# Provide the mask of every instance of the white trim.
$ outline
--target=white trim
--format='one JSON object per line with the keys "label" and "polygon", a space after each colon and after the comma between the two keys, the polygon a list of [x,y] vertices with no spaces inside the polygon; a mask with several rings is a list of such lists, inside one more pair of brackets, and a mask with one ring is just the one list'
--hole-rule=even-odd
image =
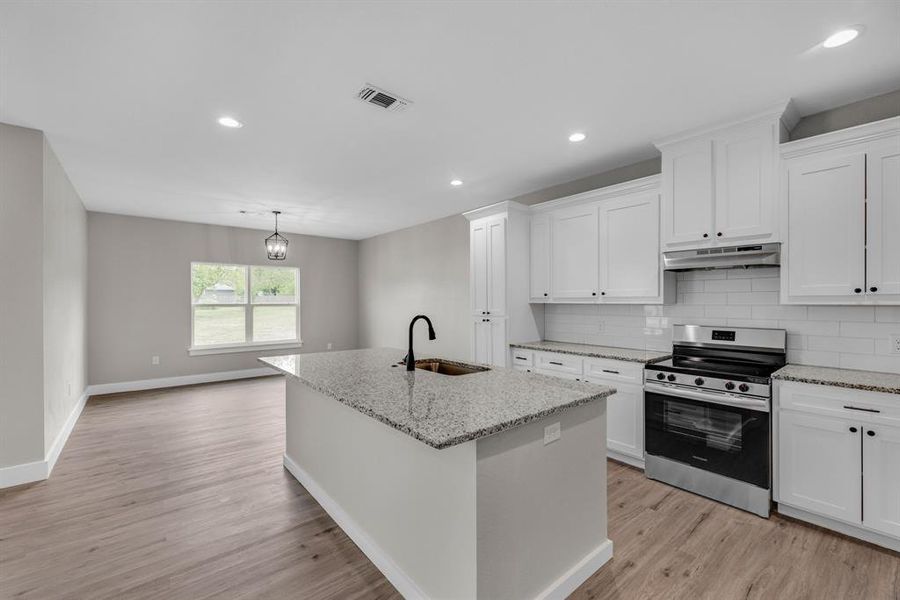
{"label": "white trim", "polygon": [[607,458],[627,465],[632,466],[641,470],[645,470],[645,463],[644,459],[631,456],[609,448],[607,448]]}
{"label": "white trim", "polygon": [[305,470],[285,453],[283,457],[283,465],[288,471],[313,497],[347,535],[362,551],[406,600],[421,599],[426,599],[427,595],[416,584],[393,560],[352,518]]}
{"label": "white trim", "polygon": [[265,376],[277,374],[276,370],[266,367],[249,369],[208,373],[151,379],[98,384],[88,386],[87,393],[92,396],[97,395],[154,389],[232,380]]}
{"label": "white trim", "polygon": [[540,600],[564,600],[592,575],[613,557],[613,544],[611,540],[607,539],[564,574],[539,594],[536,598]]}
{"label": "white trim", "polygon": [[464,217],[471,221],[485,217],[502,215],[512,210],[520,211],[526,213],[529,211],[529,207],[514,201],[502,201],[487,206],[471,210],[463,213]]}
{"label": "white trim", "polygon": [[733,119],[682,131],[659,139],[653,142],[654,146],[660,150],[667,146],[681,142],[694,137],[705,136],[715,133],[719,130],[741,125],[748,125],[755,122],[774,121],[784,122],[785,127],[789,130],[795,126],[800,119],[791,98],[777,103],[762,111],[739,118]]}
{"label": "white trim", "polygon": [[84,408],[89,397],[88,388],[86,388],[72,409],[68,417],[60,430],[56,436],[46,456],[45,462],[47,463],[47,478],[51,473],[72,431]]}
{"label": "white trim", "polygon": [[890,549],[900,553],[900,540],[871,530],[859,527],[802,510],[782,503],[777,503],[777,512],[783,515],[819,526],[836,532]]}
{"label": "white trim", "polygon": [[272,343],[250,343],[231,345],[190,347],[187,349],[190,356],[197,356],[260,351],[287,350],[302,348],[302,340],[293,340],[295,341]]}
{"label": "white trim", "polygon": [[0,489],[43,480],[48,477],[47,460],[34,462],[4,467],[0,468]]}
{"label": "white trim", "polygon": [[551,200],[532,206],[532,212],[540,213],[565,206],[577,205],[583,203],[598,201],[630,194],[648,191],[659,191],[661,184],[661,174],[656,174],[609,186],[603,187],[573,195]]}
{"label": "white trim", "polygon": [[780,154],[783,159],[788,159],[813,153],[822,152],[847,146],[861,144],[897,135],[900,130],[900,117],[892,117],[885,119],[863,124],[780,144]]}

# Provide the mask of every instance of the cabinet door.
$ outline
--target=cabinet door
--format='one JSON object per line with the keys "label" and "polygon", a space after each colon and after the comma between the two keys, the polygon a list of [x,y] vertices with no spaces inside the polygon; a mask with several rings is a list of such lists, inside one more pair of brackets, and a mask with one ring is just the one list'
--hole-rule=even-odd
{"label": "cabinet door", "polygon": [[598,290],[598,213],[596,204],[589,204],[559,210],[553,213],[552,230],[551,274],[552,296],[556,299],[596,299]]}
{"label": "cabinet door", "polygon": [[535,215],[531,221],[530,250],[530,296],[533,301],[548,301],[550,292],[550,219],[548,215]]}
{"label": "cabinet door", "polygon": [[616,452],[642,460],[644,459],[644,447],[643,391],[640,386],[624,385],[620,383],[601,379],[589,378],[588,381],[616,388],[617,392],[607,399],[607,448]]}
{"label": "cabinet door", "polygon": [[492,348],[491,331],[491,324],[488,319],[480,318],[475,318],[473,321],[473,330],[472,334],[473,346],[473,361],[477,363],[486,364],[491,364],[491,352]]}
{"label": "cabinet door", "polygon": [[867,187],[866,292],[875,297],[888,294],[900,295],[900,138],[894,138],[875,147],[868,152],[866,161]]}
{"label": "cabinet door", "polygon": [[865,433],[863,437],[863,522],[866,526],[892,536],[900,537],[900,428],[884,426],[865,426]]}
{"label": "cabinet door", "polygon": [[857,524],[861,523],[861,425],[850,421],[782,410],[779,414],[778,456],[779,476],[779,502],[844,521]]}
{"label": "cabinet door", "polygon": [[490,358],[490,364],[500,367],[506,367],[508,362],[507,357],[509,352],[506,329],[507,319],[491,318],[488,323],[490,330],[490,345],[491,349]]}
{"label": "cabinet door", "polygon": [[774,175],[776,146],[775,125],[767,123],[732,129],[715,137],[715,240],[744,239],[769,239],[774,237],[777,200],[777,188]]}
{"label": "cabinet door", "polygon": [[488,310],[488,282],[489,278],[488,269],[489,260],[488,255],[488,220],[480,220],[471,222],[470,229],[470,278],[471,309],[473,315],[485,315]]}
{"label": "cabinet door", "polygon": [[506,315],[506,218],[499,218],[488,221],[488,292],[487,313],[491,315]]}
{"label": "cabinet door", "polygon": [[865,155],[861,153],[851,154],[833,153],[829,155],[795,162],[788,169],[788,225],[789,233],[788,248],[789,264],[788,281],[789,295],[797,296],[859,297],[865,284]]}
{"label": "cabinet door", "polygon": [[712,141],[708,139],[687,142],[663,149],[662,167],[663,179],[662,204],[662,237],[667,248],[673,249],[710,244],[713,234],[713,182]]}
{"label": "cabinet door", "polygon": [[606,202],[599,207],[600,241],[599,259],[601,300],[612,303],[621,298],[655,298],[659,296],[659,198],[657,193],[639,194]]}

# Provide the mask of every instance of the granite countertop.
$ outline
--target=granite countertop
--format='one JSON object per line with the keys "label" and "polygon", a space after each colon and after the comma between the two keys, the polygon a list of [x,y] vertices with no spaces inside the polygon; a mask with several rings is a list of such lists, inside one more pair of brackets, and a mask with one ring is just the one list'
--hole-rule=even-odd
{"label": "granite countertop", "polygon": [[772,375],[773,379],[831,386],[895,394],[900,394],[900,374],[869,371],[799,365],[787,365]]}
{"label": "granite countertop", "polygon": [[382,348],[259,358],[262,362],[347,405],[437,449],[445,448],[500,432],[614,394],[615,388],[495,367],[480,372],[458,376],[449,376],[419,369],[409,372],[402,365],[395,366],[406,355],[403,350]]}
{"label": "granite countertop", "polygon": [[646,364],[671,357],[671,353],[654,351],[601,346],[553,341],[534,341],[536,342],[511,343],[509,347],[552,352],[641,363]]}

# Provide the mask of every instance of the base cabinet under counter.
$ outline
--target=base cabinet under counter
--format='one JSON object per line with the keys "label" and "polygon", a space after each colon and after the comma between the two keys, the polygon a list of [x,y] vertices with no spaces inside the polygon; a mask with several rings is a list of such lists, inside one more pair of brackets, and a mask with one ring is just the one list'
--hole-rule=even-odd
{"label": "base cabinet under counter", "polygon": [[786,381],[776,381],[774,396],[774,497],[781,513],[900,551],[900,395]]}
{"label": "base cabinet under counter", "polygon": [[533,372],[544,375],[587,382],[614,387],[618,391],[607,399],[607,448],[609,457],[640,468],[644,468],[644,420],[642,380],[643,376],[643,363],[580,356],[569,354],[512,348],[512,362],[515,369],[522,372]]}

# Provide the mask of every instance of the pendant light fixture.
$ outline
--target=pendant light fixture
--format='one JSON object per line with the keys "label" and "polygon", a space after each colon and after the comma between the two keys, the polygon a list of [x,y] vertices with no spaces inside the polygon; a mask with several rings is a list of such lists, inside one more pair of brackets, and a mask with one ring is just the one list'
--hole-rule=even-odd
{"label": "pendant light fixture", "polygon": [[275,216],[275,233],[265,239],[265,243],[267,254],[269,260],[285,260],[288,244],[288,240],[278,233],[278,215],[282,213],[276,210],[272,211]]}

